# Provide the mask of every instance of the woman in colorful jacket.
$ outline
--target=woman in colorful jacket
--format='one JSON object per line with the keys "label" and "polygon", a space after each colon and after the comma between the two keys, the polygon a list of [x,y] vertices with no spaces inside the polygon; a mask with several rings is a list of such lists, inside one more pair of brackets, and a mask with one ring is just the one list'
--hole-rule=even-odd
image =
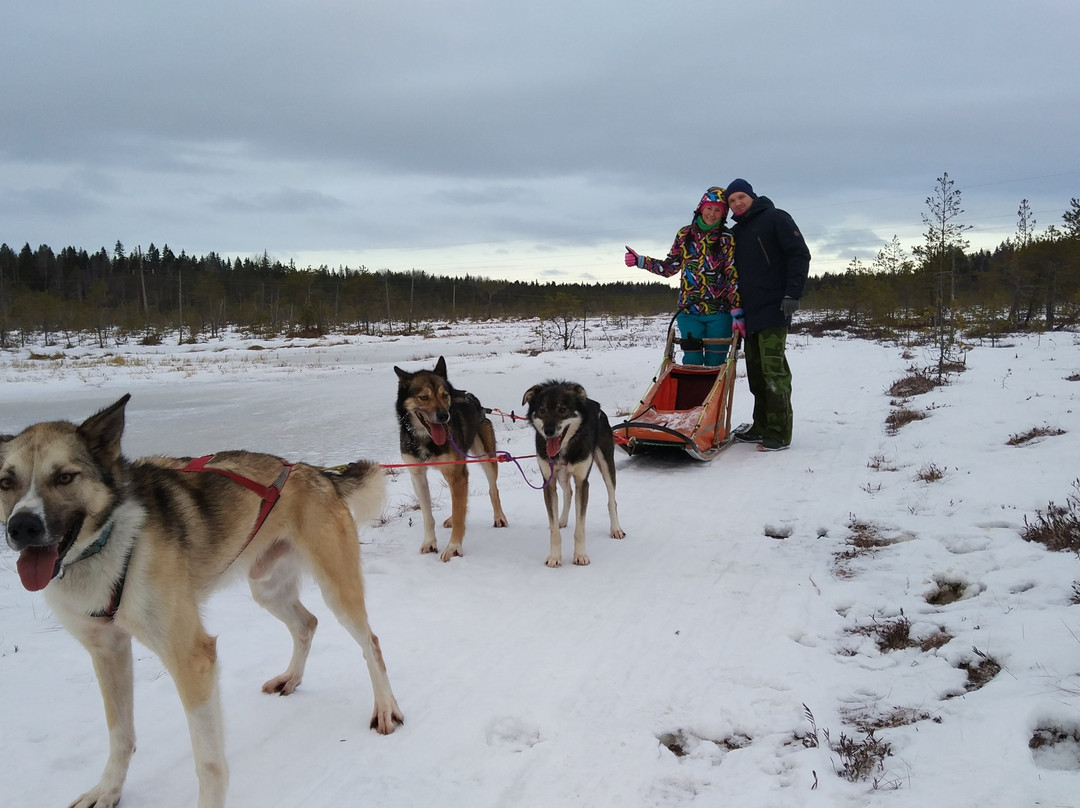
{"label": "woman in colorful jacket", "polygon": [[[734,240],[724,224],[728,211],[724,188],[713,186],[706,191],[694,212],[692,223],[678,230],[667,259],[661,260],[641,255],[628,246],[624,261],[628,267],[636,266],[663,277],[680,276],[677,322],[683,340],[700,339],[730,338],[734,330],[744,337],[745,328],[737,284],[737,274],[734,262]],[[685,350],[681,361],[686,364],[721,365],[727,360],[728,348],[722,345],[708,345],[702,350]]]}

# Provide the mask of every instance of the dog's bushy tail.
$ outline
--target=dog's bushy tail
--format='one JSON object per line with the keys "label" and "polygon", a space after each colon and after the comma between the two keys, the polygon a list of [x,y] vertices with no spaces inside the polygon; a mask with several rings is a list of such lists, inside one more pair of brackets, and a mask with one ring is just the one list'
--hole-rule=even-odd
{"label": "dog's bushy tail", "polygon": [[343,467],[323,471],[324,475],[331,481],[338,493],[348,504],[357,522],[369,524],[379,519],[387,496],[385,471],[376,462],[365,460],[358,460]]}

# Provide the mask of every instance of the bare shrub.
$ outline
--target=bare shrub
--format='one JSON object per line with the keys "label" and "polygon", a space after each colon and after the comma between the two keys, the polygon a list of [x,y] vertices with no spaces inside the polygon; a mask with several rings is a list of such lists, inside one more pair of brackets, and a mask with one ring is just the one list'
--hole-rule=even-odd
{"label": "bare shrub", "polygon": [[[885,758],[892,755],[892,745],[875,737],[874,733],[870,730],[861,741],[856,741],[841,733],[839,740],[834,743],[830,742],[830,748],[839,757],[839,765],[834,767],[835,772],[842,778],[852,783],[870,779],[878,772],[884,772],[884,764]],[[875,777],[875,788],[880,784]]]}
{"label": "bare shrub", "polygon": [[935,464],[931,462],[922,467],[915,477],[916,481],[931,482],[938,481],[944,477],[944,471]]}
{"label": "bare shrub", "polygon": [[1039,543],[1054,551],[1068,551],[1080,554],[1080,477],[1073,482],[1074,493],[1068,495],[1064,507],[1050,502],[1045,511],[1038,511],[1031,522],[1024,516],[1024,529],[1020,536],[1026,541]]}
{"label": "bare shrub", "polygon": [[878,454],[873,456],[867,464],[867,466],[873,470],[878,471],[894,472],[900,470],[895,466],[882,454]]}

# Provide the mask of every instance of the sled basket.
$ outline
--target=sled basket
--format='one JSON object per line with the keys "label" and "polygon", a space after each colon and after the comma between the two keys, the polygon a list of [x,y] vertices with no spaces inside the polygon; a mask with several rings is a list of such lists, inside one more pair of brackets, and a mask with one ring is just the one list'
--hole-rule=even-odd
{"label": "sled basket", "polygon": [[[684,340],[677,338],[673,321],[669,327],[663,360],[649,388],[637,406],[624,422],[612,427],[615,440],[630,455],[649,449],[680,449],[699,460],[711,460],[732,441],[730,422],[739,342],[739,337]],[[702,345],[729,345],[728,355],[724,364],[718,366],[688,365],[674,362],[676,351],[701,350]]]}

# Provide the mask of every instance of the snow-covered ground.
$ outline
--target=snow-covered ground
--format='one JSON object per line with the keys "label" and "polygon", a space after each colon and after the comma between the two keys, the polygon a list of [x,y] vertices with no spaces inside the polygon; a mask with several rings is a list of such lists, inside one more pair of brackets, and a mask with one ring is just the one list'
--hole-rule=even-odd
{"label": "snow-covered ground", "polygon": [[[616,456],[623,541],[608,539],[603,487],[594,481],[588,532],[589,567],[548,568],[546,520],[529,426],[494,415],[500,447],[523,460],[498,467],[508,529],[493,529],[482,475],[473,472],[465,556],[446,563],[418,552],[422,533],[407,473],[393,476],[383,524],[361,530],[369,610],[406,723],[388,738],[367,730],[372,696],[360,653],[309,583],[305,599],[321,620],[304,682],[290,698],[267,697],[258,688],[288,660],[288,633],[237,584],[212,597],[204,617],[218,644],[233,806],[390,806],[397,808],[604,806],[1078,806],[1080,794],[1080,560],[1020,539],[1025,520],[1075,492],[1080,463],[1080,351],[1073,333],[1018,337],[970,350],[967,371],[907,404],[929,416],[888,435],[889,385],[930,360],[920,349],[844,338],[790,337],[796,428],[791,451],[764,454],[736,444],[708,464],[680,455]],[[523,391],[550,376],[580,381],[615,422],[637,402],[658,366],[666,319],[591,323],[587,350],[536,352],[535,323],[462,323],[436,328],[433,336],[245,342],[235,338],[192,346],[40,347],[0,353],[0,432],[12,433],[37,420],[82,419],[130,391],[125,454],[200,454],[240,447],[331,465],[360,457],[399,463],[393,365],[414,371],[446,356],[452,381],[500,412],[520,411]],[[13,551],[0,550],[1,805],[62,806],[96,782],[108,751],[100,698],[87,655],[18,579]],[[191,807],[198,792],[182,708],[159,659],[136,645],[136,724],[139,743],[124,794],[124,806]],[[891,751],[869,778],[851,782],[840,775],[870,746],[867,729]],[[909,621],[912,647],[882,651],[878,639]],[[751,401],[741,369],[732,422],[749,421]],[[1045,425],[1066,431],[1012,447],[1008,438]],[[440,524],[450,505],[440,474],[431,474]],[[992,662],[1001,670],[979,688],[968,675]]]}

